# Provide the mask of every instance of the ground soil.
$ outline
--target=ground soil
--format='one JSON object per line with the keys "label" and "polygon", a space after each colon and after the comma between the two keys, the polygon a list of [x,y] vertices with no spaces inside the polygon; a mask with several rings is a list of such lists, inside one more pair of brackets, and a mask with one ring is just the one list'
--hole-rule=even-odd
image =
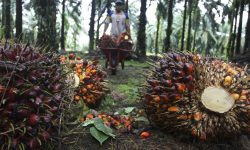
{"label": "ground soil", "polygon": [[[150,125],[144,125],[143,130],[148,130],[151,134],[150,138],[145,139],[141,139],[139,135],[139,129],[132,133],[122,133],[116,132],[116,139],[110,139],[101,146],[90,134],[88,128],[81,127],[76,130],[83,133],[81,134],[71,136],[71,140],[76,141],[74,144],[62,145],[61,149],[66,150],[237,150],[250,150],[250,136],[244,135],[225,140],[207,141],[200,141],[179,133],[170,133],[164,132]],[[108,74],[109,88],[111,90],[106,99],[99,108],[98,111],[103,111],[114,112],[121,108],[130,106],[134,106],[140,109],[143,107],[136,93],[138,93],[138,87],[145,82],[145,78],[143,74],[146,74],[146,71],[151,67],[145,63],[140,63],[132,61],[128,61],[125,65],[125,69],[123,70],[119,67],[116,75],[110,75],[111,73],[107,69]],[[126,92],[127,89],[130,92]]]}

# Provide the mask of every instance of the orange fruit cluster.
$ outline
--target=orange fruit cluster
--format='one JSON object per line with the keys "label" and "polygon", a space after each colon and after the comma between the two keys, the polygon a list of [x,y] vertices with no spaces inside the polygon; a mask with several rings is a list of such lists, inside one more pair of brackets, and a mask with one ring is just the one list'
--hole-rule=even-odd
{"label": "orange fruit cluster", "polygon": [[116,129],[121,129],[121,131],[126,132],[130,132],[132,130],[132,126],[133,118],[130,116],[113,115],[110,115],[106,113],[101,113],[103,114],[99,114],[96,116],[92,114],[88,114],[85,116],[85,120],[89,119],[90,120],[97,117],[101,119],[102,121],[103,119],[104,124],[105,124],[110,127],[112,127]]}
{"label": "orange fruit cluster", "polygon": [[83,60],[79,57],[74,54],[70,53],[68,57],[72,68],[73,68],[74,72],[79,78],[80,82],[78,87],[76,88],[75,93],[74,100],[78,102],[78,101],[83,100],[86,105],[90,108],[95,108],[99,106],[101,102],[104,97],[107,90],[104,79],[106,77],[106,73],[100,69],[98,65],[98,61],[91,61]]}

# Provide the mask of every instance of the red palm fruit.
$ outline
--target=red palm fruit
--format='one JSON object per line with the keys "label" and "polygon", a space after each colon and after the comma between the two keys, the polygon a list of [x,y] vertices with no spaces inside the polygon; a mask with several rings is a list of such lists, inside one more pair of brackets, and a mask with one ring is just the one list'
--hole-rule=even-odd
{"label": "red palm fruit", "polygon": [[86,117],[86,118],[91,120],[92,119],[94,118],[93,114],[88,114]]}
{"label": "red palm fruit", "polygon": [[58,111],[58,107],[54,106],[50,109],[50,112],[55,113]]}
{"label": "red palm fruit", "polygon": [[18,109],[18,115],[20,119],[26,117],[30,114],[30,111],[28,109],[22,108],[20,109]]}
{"label": "red palm fruit", "polygon": [[70,53],[69,56],[70,61],[71,60],[75,59],[76,55],[74,53]]}
{"label": "red palm fruit", "polygon": [[41,135],[42,139],[46,142],[49,140],[50,136],[50,134],[46,131],[42,131]]}
{"label": "red palm fruit", "polygon": [[169,100],[169,98],[167,94],[161,94],[160,97],[161,101],[166,102],[170,101]]}
{"label": "red palm fruit", "polygon": [[180,54],[174,53],[173,55],[173,59],[178,62],[179,61],[181,61],[181,58]]}
{"label": "red palm fruit", "polygon": [[16,149],[18,144],[18,139],[14,138],[13,140],[12,138],[11,144],[11,148]]}
{"label": "red palm fruit", "polygon": [[185,75],[186,74],[182,71],[177,70],[173,71],[173,75],[176,77],[184,77]]}
{"label": "red palm fruit", "polygon": [[3,93],[4,92],[6,88],[4,86],[0,85],[0,93]]}
{"label": "red palm fruit", "polygon": [[168,108],[168,111],[171,112],[179,112],[180,110],[181,109],[177,106],[172,106]]}
{"label": "red palm fruit", "polygon": [[40,117],[39,116],[35,114],[31,114],[28,120],[28,124],[32,126],[34,126],[38,124],[40,120]]}
{"label": "red palm fruit", "polygon": [[32,97],[36,97],[38,93],[36,93],[38,92],[32,89],[30,91],[29,89],[26,93],[26,95]]}
{"label": "red palm fruit", "polygon": [[186,89],[186,88],[185,84],[177,83],[175,83],[175,86],[177,90],[179,93],[183,93]]}
{"label": "red palm fruit", "polygon": [[181,96],[178,94],[171,94],[169,97],[170,100],[173,101],[177,101],[181,99]]}
{"label": "red palm fruit", "polygon": [[32,148],[32,150],[37,148],[39,144],[37,140],[35,139],[30,138],[27,143],[27,145],[31,150]]}
{"label": "red palm fruit", "polygon": [[57,83],[53,85],[53,89],[52,92],[55,93],[59,92],[62,88],[62,84],[58,83]]}
{"label": "red palm fruit", "polygon": [[162,83],[164,86],[171,87],[172,85],[173,84],[171,80],[163,80]]}
{"label": "red palm fruit", "polygon": [[16,56],[17,56],[15,52],[12,50],[6,50],[3,52],[6,58],[12,61],[16,61]]}
{"label": "red palm fruit", "polygon": [[150,135],[150,133],[149,132],[145,132],[145,131],[141,133],[140,136],[140,137],[144,139],[149,137]]}
{"label": "red palm fruit", "polygon": [[188,83],[193,81],[193,77],[190,75],[189,75],[185,77],[184,76],[183,81],[184,83]]}
{"label": "red palm fruit", "polygon": [[152,80],[147,80],[148,83],[152,86],[159,86],[160,82],[159,84],[159,81],[151,79]]}
{"label": "red palm fruit", "polygon": [[193,116],[194,120],[196,121],[200,121],[202,118],[202,113],[200,112],[196,112]]}
{"label": "red palm fruit", "polygon": [[188,74],[192,74],[194,70],[194,66],[190,63],[185,63],[184,66],[184,71]]}

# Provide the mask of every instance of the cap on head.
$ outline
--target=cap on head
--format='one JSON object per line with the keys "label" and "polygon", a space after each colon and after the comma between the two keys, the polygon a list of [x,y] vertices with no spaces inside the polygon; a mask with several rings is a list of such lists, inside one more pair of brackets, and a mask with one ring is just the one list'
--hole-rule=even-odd
{"label": "cap on head", "polygon": [[124,4],[125,3],[121,0],[116,0],[115,3],[116,5],[120,5],[120,6]]}

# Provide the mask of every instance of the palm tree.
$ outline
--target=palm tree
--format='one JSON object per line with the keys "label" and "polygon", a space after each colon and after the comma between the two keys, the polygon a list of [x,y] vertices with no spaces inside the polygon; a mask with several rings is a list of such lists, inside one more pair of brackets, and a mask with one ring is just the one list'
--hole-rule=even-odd
{"label": "palm tree", "polygon": [[189,0],[188,5],[189,3],[189,11],[188,9],[189,13],[188,11],[189,15],[189,19],[188,30],[187,40],[186,44],[186,48],[189,52],[191,49],[191,43],[190,45],[191,41],[191,30],[192,16],[192,9],[193,5],[192,7],[193,0]]}
{"label": "palm tree", "polygon": [[22,39],[22,2],[23,4],[22,0],[16,0],[16,35],[15,35],[17,39],[23,40]]}
{"label": "palm tree", "polygon": [[62,18],[61,22],[62,20],[61,25],[61,36],[60,40],[61,44],[61,50],[64,51],[65,51],[65,4],[66,0],[63,0],[62,3],[62,13],[61,16]]}
{"label": "palm tree", "polygon": [[200,25],[201,11],[198,6],[199,2],[199,0],[197,0],[197,1],[196,5],[194,9],[193,22],[194,33],[193,38],[193,43],[192,52],[196,51],[195,50],[196,40],[196,36]]}
{"label": "palm tree", "polygon": [[137,35],[137,45],[136,47],[137,53],[142,59],[146,57],[146,32],[145,34],[147,21],[146,15],[147,5],[147,0],[141,0],[141,4],[139,20],[139,27]]}
{"label": "palm tree", "polygon": [[3,29],[5,26],[5,9],[6,1],[4,0],[2,0],[2,24],[1,25]]}
{"label": "palm tree", "polygon": [[244,51],[245,53],[248,52],[250,53],[250,1],[248,1],[248,8],[249,6],[248,11],[248,18],[246,28],[245,40]]}
{"label": "palm tree", "polygon": [[46,47],[46,51],[52,50],[53,51],[57,51],[58,47],[57,35],[56,30],[56,26],[57,0],[34,0],[33,3],[35,11],[38,21],[38,30],[37,41],[37,45],[41,46]]}
{"label": "palm tree", "polygon": [[235,9],[234,18],[235,23],[234,21],[234,27],[232,37],[231,54],[232,52],[231,58],[235,56],[235,50],[234,52],[235,48],[235,44],[236,32],[237,26],[238,16],[239,6],[239,2],[235,0],[234,2],[236,3],[233,5]]}
{"label": "palm tree", "polygon": [[[70,29],[72,33],[74,31],[73,38],[69,39],[74,41],[74,40],[77,36],[82,28],[81,25],[81,21],[79,16],[81,15],[81,11],[79,6],[80,6],[82,1],[80,0],[65,0],[65,2],[62,2],[62,10],[61,35],[61,50],[65,50],[65,47],[75,48],[73,47],[71,47],[70,43],[67,42],[67,34]],[[65,5],[64,8],[66,10],[63,10],[63,4]],[[74,25],[74,27],[70,27],[73,25]]]}
{"label": "palm tree", "polygon": [[89,33],[89,54],[94,48],[94,40],[95,32],[94,34],[95,28],[94,30],[95,24],[95,18],[96,4],[96,0],[92,0],[91,7],[92,8],[91,11],[90,24],[89,22],[90,27],[89,31],[88,35]]}
{"label": "palm tree", "polygon": [[10,39],[11,37],[11,1],[9,0],[4,0],[5,2],[4,1],[5,6],[4,11],[5,16],[4,18],[5,20],[4,19],[5,31],[5,37],[6,39]]}
{"label": "palm tree", "polygon": [[242,25],[243,14],[244,8],[244,2],[245,4],[244,0],[241,0],[240,3],[240,17],[238,27],[237,40],[236,47],[235,51],[236,55],[240,54],[241,51],[240,50],[241,46],[240,48],[241,44],[241,39]]}
{"label": "palm tree", "polygon": [[184,42],[185,32],[186,18],[186,14],[187,4],[187,0],[185,0],[184,6],[184,10],[183,23],[182,33],[181,42],[181,49],[179,50],[183,51],[184,47]]}
{"label": "palm tree", "polygon": [[172,32],[173,16],[173,10],[174,0],[170,0],[169,2],[168,0],[168,17],[167,22],[168,20],[168,25],[166,31],[165,47],[166,45],[165,49],[165,53],[166,52],[171,48],[171,42],[170,38],[171,39],[170,37]]}

